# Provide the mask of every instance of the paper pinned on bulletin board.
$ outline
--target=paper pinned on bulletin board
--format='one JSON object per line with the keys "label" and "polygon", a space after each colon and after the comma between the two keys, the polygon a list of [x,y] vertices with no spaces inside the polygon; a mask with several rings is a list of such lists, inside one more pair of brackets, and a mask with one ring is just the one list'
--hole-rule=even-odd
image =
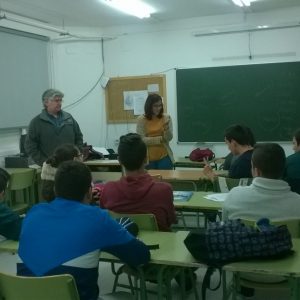
{"label": "paper pinned on bulletin board", "polygon": [[144,113],[144,106],[148,95],[148,91],[146,90],[142,90],[138,91],[125,91],[123,92],[124,104],[124,110],[132,110],[134,111],[134,115],[139,115]]}
{"label": "paper pinned on bulletin board", "polygon": [[148,84],[147,89],[149,93],[159,93],[159,85],[157,84]]}

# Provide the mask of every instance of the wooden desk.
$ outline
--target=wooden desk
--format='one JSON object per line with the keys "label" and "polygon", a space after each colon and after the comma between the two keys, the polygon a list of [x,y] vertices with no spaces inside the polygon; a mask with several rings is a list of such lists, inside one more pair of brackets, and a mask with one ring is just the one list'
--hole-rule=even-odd
{"label": "wooden desk", "polygon": [[[149,175],[161,175],[163,180],[188,180],[192,181],[205,180],[209,180],[207,176],[205,175],[201,169],[197,170],[148,170]],[[223,170],[222,170],[215,171],[216,174],[225,176],[229,173],[228,172]]]}
{"label": "wooden desk", "polygon": [[220,216],[219,212],[222,208],[222,202],[213,201],[204,198],[205,195],[210,194],[206,192],[193,192],[192,197],[187,201],[173,201],[175,209],[178,213],[178,217],[182,220],[183,228],[186,229],[187,227],[186,217],[192,218],[196,220],[196,228],[200,228],[200,217],[202,213],[204,217],[204,226],[206,227],[209,220],[214,220],[218,215]]}
{"label": "wooden desk", "polygon": [[84,162],[86,165],[91,166],[120,166],[120,164],[118,160],[99,159],[97,160],[88,160]]}
{"label": "wooden desk", "polygon": [[102,171],[104,170],[121,172],[121,166],[118,160],[100,159],[97,160],[88,160],[84,162],[91,170],[91,171],[95,171],[99,170]]}
{"label": "wooden desk", "polygon": [[[203,162],[191,161],[189,158],[185,157],[175,157],[174,169],[176,169],[176,167],[193,168],[203,168],[205,165],[206,164],[202,161]],[[217,170],[218,163],[219,164],[225,163],[223,162],[226,161],[222,158],[215,158],[207,162],[213,167],[213,168]]]}
{"label": "wooden desk", "polygon": [[0,251],[13,253],[17,253],[19,245],[19,242],[17,241],[9,240],[5,240],[1,242],[0,243]]}
{"label": "wooden desk", "polygon": [[202,170],[148,170],[148,173],[153,176],[158,174],[161,175],[163,180],[187,180],[194,181],[203,180],[207,179]]}
{"label": "wooden desk", "polygon": [[[171,267],[177,268],[181,275],[181,279],[184,283],[184,270],[188,269],[190,272],[190,276],[192,276],[192,268],[205,267],[207,266],[196,261],[184,245],[184,240],[189,232],[187,231],[170,232],[148,231],[140,231],[138,237],[140,239],[147,245],[159,244],[159,249],[151,250],[151,259],[150,264],[154,264],[157,265],[156,280],[158,284],[158,292],[157,299],[165,299],[162,294],[163,287],[162,286],[162,279],[166,270]],[[147,299],[146,292],[146,288],[143,268],[137,268],[140,275],[140,293],[141,299]],[[112,262],[120,262],[119,259],[107,253],[102,252],[100,258],[101,261]],[[180,299],[186,299],[184,290],[182,288],[181,292]],[[196,299],[199,299],[197,292],[195,294]]]}
{"label": "wooden desk", "polygon": [[[159,244],[159,249],[151,250],[151,263],[158,264],[163,264],[180,266],[187,267],[193,267],[206,266],[200,263],[195,260],[185,246],[183,242],[189,232],[187,231],[170,232],[148,231],[140,231],[138,236],[145,244],[150,245],[155,244]],[[4,251],[14,253],[18,251],[19,242],[11,240],[7,240],[0,242],[0,251]],[[101,254],[101,260],[119,261],[119,259],[107,253],[103,252]]]}
{"label": "wooden desk", "polygon": [[300,239],[296,237],[293,241],[293,249],[295,252],[294,254],[282,259],[271,260],[250,260],[248,261],[231,263],[224,266],[223,269],[227,271],[238,272],[248,272],[260,274],[270,275],[270,274],[274,275],[290,277],[300,277]]}
{"label": "wooden desk", "polygon": [[[272,275],[276,275],[286,277],[288,281],[291,290],[290,299],[296,300],[300,299],[300,292],[299,288],[300,284],[300,239],[293,239],[293,246],[294,254],[285,258],[273,260],[252,260],[241,262],[237,262],[228,264],[223,267],[223,271],[228,271],[233,272],[233,300],[234,298],[237,285],[238,277],[238,272],[248,272],[256,274]],[[223,299],[228,299],[229,294],[226,288],[226,278],[223,283]],[[225,275],[223,274],[223,280]]]}
{"label": "wooden desk", "polygon": [[206,165],[205,164],[204,162],[200,162],[192,161],[188,158],[184,157],[175,157],[174,168],[175,169],[177,167],[194,168],[202,168]]}
{"label": "wooden desk", "polygon": [[[184,244],[184,240],[189,232],[187,231],[168,232],[152,231],[140,231],[137,237],[141,240],[147,245],[159,244],[159,249],[151,250],[151,264],[168,265],[178,266],[183,267],[192,267],[207,266],[196,261],[187,249]],[[114,262],[121,262],[118,258],[108,253],[102,252],[99,260],[105,261]]]}
{"label": "wooden desk", "polygon": [[211,193],[203,192],[193,192],[193,194],[191,198],[187,201],[174,201],[174,205],[176,209],[180,210],[199,211],[203,212],[210,211],[218,211],[222,209],[222,206],[223,202],[219,202],[206,199],[204,196]]}

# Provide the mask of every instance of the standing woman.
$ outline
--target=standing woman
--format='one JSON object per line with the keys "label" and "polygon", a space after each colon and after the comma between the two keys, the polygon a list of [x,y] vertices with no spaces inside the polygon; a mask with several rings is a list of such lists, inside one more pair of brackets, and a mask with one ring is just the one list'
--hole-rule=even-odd
{"label": "standing woman", "polygon": [[173,132],[172,121],[170,116],[164,113],[162,99],[160,95],[156,94],[149,94],[146,100],[144,108],[145,114],[138,117],[137,126],[137,133],[141,135],[148,148],[148,160],[149,164],[145,167],[148,169],[173,169],[173,164],[174,160],[172,151],[169,144],[173,137]]}

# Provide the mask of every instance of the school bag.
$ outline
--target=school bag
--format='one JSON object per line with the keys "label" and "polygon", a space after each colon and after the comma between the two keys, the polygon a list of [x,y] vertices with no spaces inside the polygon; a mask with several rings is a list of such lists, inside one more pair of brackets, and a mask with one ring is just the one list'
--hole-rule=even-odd
{"label": "school bag", "polygon": [[193,161],[202,162],[204,159],[209,160],[213,159],[215,156],[214,152],[208,148],[204,149],[196,148],[190,153],[189,157],[191,161]]}
{"label": "school bag", "polygon": [[[258,221],[255,227],[245,225],[239,219],[222,222],[212,222],[208,224],[208,228],[195,231],[189,233],[184,242],[187,248],[194,257],[201,262],[206,263],[208,267],[202,283],[202,299],[205,300],[206,292],[207,289],[214,290],[219,289],[221,282],[221,269],[224,264],[232,262],[250,259],[256,259],[281,258],[292,253],[292,241],[290,233],[286,225],[276,226],[271,225],[268,219],[265,218]],[[220,275],[219,283],[215,288],[211,288],[210,281],[211,275],[217,270]]]}
{"label": "school bag", "polygon": [[88,160],[92,160],[103,159],[104,157],[105,156],[101,153],[95,150],[92,145],[87,145],[87,143],[84,143],[82,148],[83,160],[84,161]]}

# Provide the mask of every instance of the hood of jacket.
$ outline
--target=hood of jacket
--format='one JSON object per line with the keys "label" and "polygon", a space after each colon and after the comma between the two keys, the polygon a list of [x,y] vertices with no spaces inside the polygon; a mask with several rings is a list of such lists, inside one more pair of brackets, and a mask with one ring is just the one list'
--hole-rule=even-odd
{"label": "hood of jacket", "polygon": [[147,194],[154,184],[154,182],[152,178],[149,174],[146,173],[138,176],[126,176],[121,179],[118,184],[118,188],[121,195],[122,193],[126,199],[131,199],[134,203],[137,200],[144,198],[146,194]]}

